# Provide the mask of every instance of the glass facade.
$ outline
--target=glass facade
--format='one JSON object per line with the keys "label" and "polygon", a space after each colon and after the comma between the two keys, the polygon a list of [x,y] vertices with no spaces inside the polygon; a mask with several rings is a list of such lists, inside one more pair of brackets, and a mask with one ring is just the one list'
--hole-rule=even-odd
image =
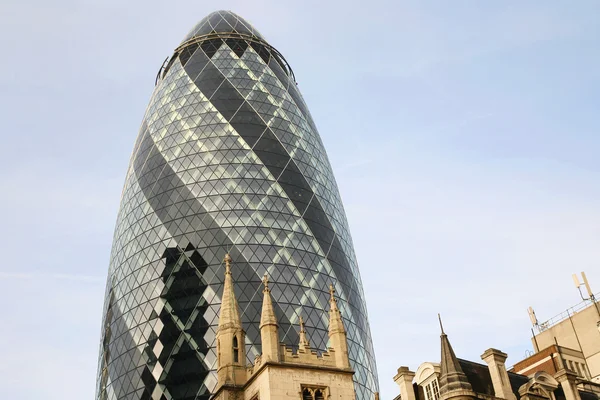
{"label": "glass facade", "polygon": [[215,340],[224,272],[222,261],[227,251],[232,257],[236,293],[247,335],[246,347],[249,363],[260,353],[261,277],[268,273],[282,341],[293,347],[298,343],[298,318],[303,315],[312,347],[325,350],[327,343],[329,283],[335,286],[348,335],[349,352],[358,399],[372,399],[377,388],[376,367],[361,282],[345,214],[325,150],[287,62],[250,24],[231,12],[219,11],[208,15],[193,28],[157,76],[157,84],[144,117],[128,169],[115,231],[107,284],[97,384],[97,399],[208,399],[216,383],[216,349]]}

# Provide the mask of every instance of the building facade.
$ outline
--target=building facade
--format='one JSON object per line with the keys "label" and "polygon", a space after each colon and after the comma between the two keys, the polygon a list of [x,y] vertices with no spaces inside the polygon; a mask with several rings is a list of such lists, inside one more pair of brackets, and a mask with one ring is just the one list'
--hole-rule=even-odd
{"label": "building facade", "polygon": [[597,296],[591,295],[591,299],[585,300],[581,303],[568,309],[545,322],[539,323],[534,316],[534,321],[532,342],[535,354],[515,365],[515,369],[527,371],[538,370],[550,371],[554,368],[560,353],[568,364],[570,369],[574,371],[582,378],[600,384],[600,306],[595,300]]}
{"label": "building facade", "polygon": [[600,385],[583,379],[574,372],[560,351],[553,371],[533,370],[525,374],[507,370],[505,364],[507,354],[492,348],[485,350],[481,356],[482,363],[461,359],[456,356],[447,336],[442,329],[441,342],[441,357],[439,362],[426,362],[421,364],[415,372],[410,371],[408,367],[400,367],[394,381],[399,385],[400,393],[394,400],[566,400],[600,400]]}
{"label": "building facade", "polygon": [[282,342],[293,347],[299,343],[299,317],[304,317],[315,348],[328,348],[329,283],[334,284],[347,335],[349,357],[357,399],[371,399],[377,389],[376,368],[360,275],[345,214],[329,161],[314,123],[298,89],[292,70],[283,57],[248,23],[231,12],[220,11],[208,15],[192,29],[158,73],[156,87],[141,124],[124,185],[111,254],[104,310],[97,385],[97,399],[209,399],[218,383],[216,334],[223,290],[223,257],[227,252],[237,263],[233,272],[242,323],[249,328],[239,346],[249,363],[262,353],[259,328],[261,304],[259,285],[265,273],[271,278],[270,288]]}
{"label": "building facade", "polygon": [[585,358],[582,352],[562,346],[555,345],[551,345],[516,363],[511,370],[516,373],[528,375],[536,372],[543,371],[554,375],[559,370],[561,365],[561,358],[571,371],[575,372],[580,380],[597,381],[597,378],[592,378]]}

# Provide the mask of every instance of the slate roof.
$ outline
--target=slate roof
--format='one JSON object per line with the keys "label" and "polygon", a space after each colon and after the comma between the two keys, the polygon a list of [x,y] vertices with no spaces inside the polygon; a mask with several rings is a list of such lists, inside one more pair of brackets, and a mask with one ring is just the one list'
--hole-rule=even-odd
{"label": "slate roof", "polygon": [[[458,358],[460,366],[472,387],[474,392],[487,395],[494,396],[495,394],[489,370],[487,365],[482,364]],[[510,384],[513,392],[518,400],[520,397],[518,391],[520,387],[530,381],[527,376],[511,372],[508,372]],[[580,391],[581,400],[599,400],[600,397],[595,393],[584,391]],[[566,400],[562,388],[559,386],[554,392],[555,400]]]}

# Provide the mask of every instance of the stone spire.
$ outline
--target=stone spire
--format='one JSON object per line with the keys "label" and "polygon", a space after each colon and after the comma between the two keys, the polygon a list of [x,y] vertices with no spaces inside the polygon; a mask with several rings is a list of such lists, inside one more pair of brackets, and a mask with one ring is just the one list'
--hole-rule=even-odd
{"label": "stone spire", "polygon": [[446,399],[461,396],[474,396],[471,385],[468,380],[461,367],[445,332],[444,332],[441,318],[438,313],[441,331],[441,356],[439,381],[440,399]]}
{"label": "stone spire", "polygon": [[231,262],[232,260],[229,254],[226,254],[224,259],[225,265],[225,273],[224,286],[220,311],[218,328],[219,330],[227,328],[242,328],[241,320],[239,312],[239,307],[234,293],[231,270]]}
{"label": "stone spire", "polygon": [[274,310],[269,287],[269,281],[266,273],[263,279],[264,290],[263,288],[263,301],[260,326],[262,353],[262,362],[273,361],[279,361],[279,350],[278,325]]}
{"label": "stone spire", "polygon": [[225,266],[225,272],[224,287],[221,302],[218,327],[216,335],[217,343],[217,353],[218,367],[217,371],[218,385],[239,385],[246,380],[246,372],[245,365],[246,361],[245,346],[245,333],[242,327],[238,305],[235,296],[231,271],[231,257],[227,253],[224,258]]}
{"label": "stone spire", "polygon": [[334,296],[335,290],[333,286],[334,285],[330,285],[329,291],[330,295],[330,306],[329,315],[330,317],[329,334],[330,337],[334,333],[341,332],[345,334],[345,329],[342,321],[341,314],[339,310],[337,305],[337,301]]}
{"label": "stone spire", "polygon": [[330,299],[329,322],[329,332],[330,344],[334,351],[337,368],[350,368],[346,332],[342,320],[340,310],[338,309],[337,302],[334,296],[335,290],[332,284],[330,287]]}
{"label": "stone spire", "polygon": [[300,329],[299,336],[299,350],[304,351],[310,349],[310,344],[307,338],[306,334],[304,321],[301,315],[299,318]]}

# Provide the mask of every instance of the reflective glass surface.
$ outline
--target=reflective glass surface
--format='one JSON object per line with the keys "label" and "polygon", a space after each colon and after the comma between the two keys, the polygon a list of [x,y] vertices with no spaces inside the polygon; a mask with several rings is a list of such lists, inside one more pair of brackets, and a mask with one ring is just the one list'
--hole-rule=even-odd
{"label": "reflective glass surface", "polygon": [[247,335],[248,363],[260,353],[261,278],[266,272],[270,278],[281,340],[291,347],[298,344],[298,317],[303,315],[312,347],[323,350],[328,346],[328,284],[334,284],[348,335],[349,352],[358,399],[372,399],[377,387],[375,363],[360,276],[345,215],[334,176],[318,132],[285,61],[250,24],[231,12],[220,11],[210,14],[194,27],[161,75],[144,116],[127,173],[113,241],[105,301],[97,386],[97,399],[208,399],[216,384],[216,333],[224,273],[222,261],[227,252],[232,256],[235,289]]}

